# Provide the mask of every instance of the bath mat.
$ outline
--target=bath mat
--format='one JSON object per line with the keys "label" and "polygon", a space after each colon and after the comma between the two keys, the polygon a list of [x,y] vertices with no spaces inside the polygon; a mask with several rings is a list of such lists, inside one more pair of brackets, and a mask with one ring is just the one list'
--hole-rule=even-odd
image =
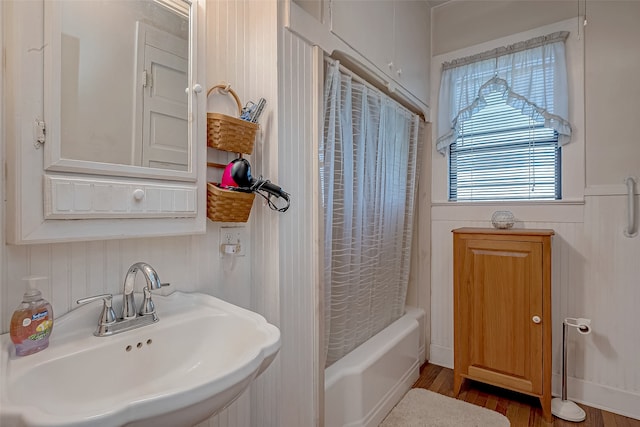
{"label": "bath mat", "polygon": [[393,409],[380,425],[380,427],[509,427],[510,423],[508,419],[498,412],[429,391],[425,389],[416,388],[410,390]]}

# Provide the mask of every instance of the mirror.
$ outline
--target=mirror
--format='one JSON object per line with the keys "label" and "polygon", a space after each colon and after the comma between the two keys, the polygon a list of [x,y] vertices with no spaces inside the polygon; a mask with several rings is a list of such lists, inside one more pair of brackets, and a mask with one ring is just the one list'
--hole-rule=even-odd
{"label": "mirror", "polygon": [[45,63],[45,76],[51,76],[50,85],[45,85],[45,120],[47,127],[45,167],[48,171],[76,172],[127,177],[148,177],[177,180],[195,180],[193,150],[191,146],[193,93],[185,89],[191,86],[191,4],[184,0],[101,0],[91,1],[61,0],[45,3],[45,36],[49,36],[51,57]]}
{"label": "mirror", "polygon": [[[206,0],[37,0],[12,2],[2,13],[4,60],[3,74],[10,84],[4,94],[3,105],[6,116],[6,213],[6,241],[12,244],[33,244],[196,234],[206,232],[206,168],[197,166],[195,159],[206,160],[206,97],[199,80],[205,77],[205,34]],[[138,53],[141,49],[153,51],[153,59],[161,55],[163,64],[173,64],[147,78],[146,87],[157,88],[167,80],[179,82],[159,94],[182,101],[179,107],[167,113],[163,105],[152,110],[146,117],[136,118],[142,108],[135,90],[141,77]],[[145,157],[143,148],[133,145],[136,122],[153,121],[157,111],[171,117],[151,128],[165,138],[163,144],[180,155],[172,157],[156,157],[144,164],[133,161]],[[115,146],[127,140],[128,160],[119,160]],[[179,52],[169,57],[186,58],[186,74],[184,61],[166,60],[165,51]]]}

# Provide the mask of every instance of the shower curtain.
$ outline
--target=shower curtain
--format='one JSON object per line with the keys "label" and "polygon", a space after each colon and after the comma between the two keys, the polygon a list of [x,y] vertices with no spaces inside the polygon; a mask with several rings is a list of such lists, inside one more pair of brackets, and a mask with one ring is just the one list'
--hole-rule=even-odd
{"label": "shower curtain", "polygon": [[392,99],[356,78],[336,61],[327,60],[324,99],[324,132],[320,148],[320,176],[324,215],[325,364],[330,365],[403,315],[409,275],[414,204],[418,171],[420,119]]}

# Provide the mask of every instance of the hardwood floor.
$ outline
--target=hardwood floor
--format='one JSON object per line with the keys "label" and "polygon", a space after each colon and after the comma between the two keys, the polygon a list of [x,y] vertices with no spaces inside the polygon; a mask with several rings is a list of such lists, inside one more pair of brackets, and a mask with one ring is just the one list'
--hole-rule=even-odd
{"label": "hardwood floor", "polygon": [[[466,380],[458,397],[459,399],[500,412],[510,420],[512,427],[615,427],[640,427],[640,421],[583,405],[579,405],[585,410],[587,417],[585,421],[578,423],[569,422],[554,417],[553,423],[548,423],[544,420],[538,399],[532,397],[473,381]],[[426,362],[421,368],[421,373],[420,377],[413,386],[413,388],[422,388],[451,397],[453,396],[453,370],[430,364]]]}

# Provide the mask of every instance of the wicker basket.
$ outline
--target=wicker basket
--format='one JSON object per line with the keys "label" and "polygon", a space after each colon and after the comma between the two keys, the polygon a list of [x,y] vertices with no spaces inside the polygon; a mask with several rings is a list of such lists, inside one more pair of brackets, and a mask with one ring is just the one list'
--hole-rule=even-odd
{"label": "wicker basket", "polygon": [[[251,154],[253,150],[256,133],[259,128],[258,124],[249,122],[241,119],[218,113],[207,113],[207,146],[225,151],[238,153]],[[207,92],[207,97],[216,89],[222,89],[224,93],[230,93],[236,102],[238,109],[238,115],[242,114],[242,105],[238,96],[233,90],[224,85],[215,85]]]}
{"label": "wicker basket", "polygon": [[207,183],[207,215],[210,220],[221,222],[247,222],[249,217],[255,196],[255,194],[223,189],[212,183]]}

